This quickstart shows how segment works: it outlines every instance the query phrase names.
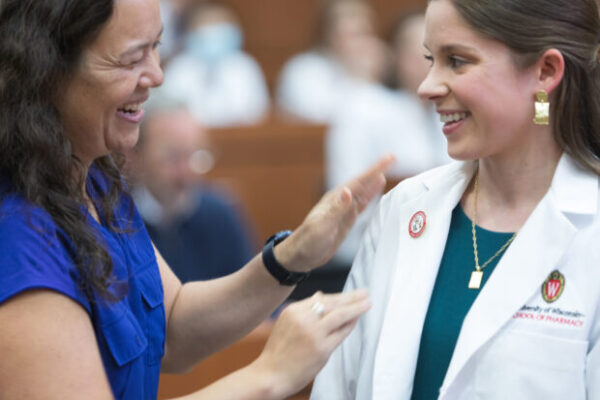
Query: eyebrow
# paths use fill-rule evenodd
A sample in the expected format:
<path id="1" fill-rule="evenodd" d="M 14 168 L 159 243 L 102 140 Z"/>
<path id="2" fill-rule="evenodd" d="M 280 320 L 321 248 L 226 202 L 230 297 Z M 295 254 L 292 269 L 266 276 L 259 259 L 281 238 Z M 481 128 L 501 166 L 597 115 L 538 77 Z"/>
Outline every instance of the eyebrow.
<path id="1" fill-rule="evenodd" d="M 471 47 L 458 44 L 449 44 L 441 46 L 440 51 L 442 53 L 451 53 L 459 51 L 466 52 L 473 52 L 476 50 L 475 49 Z M 426 44 L 427 43 L 423 43 L 423 45 L 427 50 L 431 51 Z"/>
<path id="2" fill-rule="evenodd" d="M 129 49 L 125 51 L 121 54 L 121 57 L 136 53 L 137 52 L 145 49 L 153 44 L 153 42 L 144 42 Z M 161 30 L 160 31 L 156 37 L 159 38 L 161 37 L 164 31 L 164 26 L 161 26 Z"/>

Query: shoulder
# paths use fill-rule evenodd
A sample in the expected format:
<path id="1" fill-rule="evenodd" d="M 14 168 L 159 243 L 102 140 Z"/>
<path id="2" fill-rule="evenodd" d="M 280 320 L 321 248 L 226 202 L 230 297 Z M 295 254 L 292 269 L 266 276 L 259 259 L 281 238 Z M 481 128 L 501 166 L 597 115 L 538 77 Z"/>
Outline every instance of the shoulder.
<path id="1" fill-rule="evenodd" d="M 334 64 L 328 57 L 316 51 L 310 51 L 308 52 L 301 53 L 293 57 L 284 65 L 283 74 L 285 76 L 303 75 L 324 74 L 329 74 L 335 69 Z"/>
<path id="2" fill-rule="evenodd" d="M 452 161 L 449 163 L 429 170 L 412 177 L 404 180 L 397 185 L 384 196 L 382 200 L 384 207 L 393 204 L 401 204 L 412 200 L 426 192 L 442 185 L 447 185 L 448 181 L 457 180 L 466 174 L 470 174 L 472 167 L 472 162 Z"/>
<path id="3" fill-rule="evenodd" d="M 224 66 L 234 68 L 236 67 L 241 68 L 249 68 L 256 69 L 260 70 L 260 66 L 256 60 L 253 56 L 243 51 L 239 51 L 231 54 L 224 61 Z"/>
<path id="4" fill-rule="evenodd" d="M 228 56 L 219 63 L 216 73 L 219 78 L 236 84 L 239 88 L 259 85 L 264 86 L 264 78 L 262 69 L 254 57 L 247 53 L 240 51 Z"/>
<path id="5" fill-rule="evenodd" d="M 372 120 L 376 124 L 378 119 L 389 114 L 395 115 L 400 111 L 394 95 L 392 91 L 382 85 L 364 82 L 349 80 L 345 93 L 347 96 L 344 101 L 344 107 L 338 116 L 342 118 L 348 118 Z"/>
<path id="6" fill-rule="evenodd" d="M 14 249 L 8 252 L 0 251 L 0 260 L 5 264 L 8 253 L 13 262 L 17 261 L 21 259 L 21 254 L 16 250 L 50 245 L 50 246 L 63 239 L 63 232 L 56 224 L 48 213 L 40 207 L 33 205 L 17 194 L 11 193 L 1 200 L 0 209 L 0 236 L 2 239 L 0 242 L 0 249 Z"/>
<path id="7" fill-rule="evenodd" d="M 387 237 L 397 237 L 397 225 L 395 221 L 398 221 L 400 210 L 406 205 L 411 202 L 422 200 L 431 193 L 440 196 L 440 190 L 444 195 L 448 187 L 464 183 L 465 177 L 472 173 L 472 167 L 473 163 L 455 161 L 446 165 L 432 169 L 410 178 L 405 179 L 384 195 L 381 199 L 374 215 L 369 225 L 369 234 L 372 248 L 378 247 L 377 242 L 383 231 L 388 230 Z"/>
<path id="8" fill-rule="evenodd" d="M 14 193 L 10 193 L 4 197 L 0 206 L 0 265 L 0 303 L 26 290 L 37 288 L 43 288 L 55 290 L 72 298 L 89 309 L 88 301 L 79 286 L 80 276 L 73 261 L 73 245 L 62 229 L 56 225 L 52 218 L 45 210 L 28 202 L 22 197 Z"/>
<path id="9" fill-rule="evenodd" d="M 233 219 L 237 218 L 240 210 L 238 202 L 234 195 L 223 189 L 204 184 L 197 197 L 200 213 L 209 217 L 215 217 L 222 218 L 227 217 Z"/>

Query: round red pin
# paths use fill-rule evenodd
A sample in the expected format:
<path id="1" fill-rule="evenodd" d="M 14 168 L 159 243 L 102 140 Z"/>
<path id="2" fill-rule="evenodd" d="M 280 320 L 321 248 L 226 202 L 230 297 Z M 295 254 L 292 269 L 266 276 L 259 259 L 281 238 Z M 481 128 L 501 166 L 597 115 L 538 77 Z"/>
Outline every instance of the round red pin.
<path id="1" fill-rule="evenodd" d="M 426 214 L 422 211 L 418 211 L 411 217 L 408 228 L 411 237 L 416 238 L 420 236 L 423 232 L 426 226 Z"/>

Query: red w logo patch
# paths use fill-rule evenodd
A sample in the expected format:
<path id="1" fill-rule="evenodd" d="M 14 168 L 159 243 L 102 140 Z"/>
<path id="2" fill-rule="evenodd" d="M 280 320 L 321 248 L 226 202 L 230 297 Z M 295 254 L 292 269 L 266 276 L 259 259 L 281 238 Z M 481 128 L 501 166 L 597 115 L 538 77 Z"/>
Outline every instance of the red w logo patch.
<path id="1" fill-rule="evenodd" d="M 554 270 L 548 277 L 544 282 L 542 286 L 542 295 L 544 299 L 547 303 L 551 303 L 557 300 L 561 295 L 564 289 L 565 283 L 565 278 L 558 270 Z"/>

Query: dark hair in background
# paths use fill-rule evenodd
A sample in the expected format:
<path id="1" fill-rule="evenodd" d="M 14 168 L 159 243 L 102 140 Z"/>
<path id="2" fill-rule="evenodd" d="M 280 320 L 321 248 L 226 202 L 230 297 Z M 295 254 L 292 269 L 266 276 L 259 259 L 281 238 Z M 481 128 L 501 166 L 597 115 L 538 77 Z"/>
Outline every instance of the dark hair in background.
<path id="1" fill-rule="evenodd" d="M 343 19 L 348 14 L 364 12 L 368 13 L 375 26 L 375 15 L 368 0 L 321 0 L 318 11 L 317 18 L 317 22 L 315 36 L 313 40 L 314 44 L 317 48 L 325 48 L 329 45 L 328 41 L 332 31 L 339 20 Z"/>
<path id="2" fill-rule="evenodd" d="M 401 32 L 406 29 L 406 24 L 415 18 L 420 17 L 424 17 L 425 10 L 424 7 L 410 7 L 405 9 L 400 15 L 398 15 L 387 32 L 385 36 L 389 45 L 393 48 L 393 53 L 397 54 L 397 48 L 400 44 L 401 37 L 399 37 Z M 388 88 L 397 90 L 399 89 L 403 89 L 401 82 L 399 82 L 394 61 L 393 65 L 386 71 L 386 75 L 384 76 L 383 83 Z"/>
<path id="3" fill-rule="evenodd" d="M 200 1 L 196 1 L 187 6 L 182 16 L 182 25 L 183 31 L 190 31 L 196 19 L 201 15 L 207 12 L 217 9 L 221 9 L 230 10 L 230 7 L 226 4 L 219 0 L 204 0 Z M 232 14 L 234 12 L 231 10 Z"/>
<path id="4" fill-rule="evenodd" d="M 457 11 L 468 24 L 487 37 L 500 41 L 514 51 L 517 64 L 524 67 L 531 65 L 548 49 L 555 48 L 562 53 L 565 63 L 564 79 L 556 89 L 551 108 L 551 121 L 554 137 L 561 148 L 579 161 L 582 165 L 600 175 L 600 65 L 598 57 L 600 26 L 597 4 L 592 0 L 451 0 Z"/>
<path id="5" fill-rule="evenodd" d="M 82 210 L 85 200 L 81 189 L 85 187 L 86 167 L 74 156 L 54 100 L 61 95 L 61 90 L 80 65 L 84 47 L 94 40 L 113 12 L 114 0 L 0 0 L 0 176 L 8 180 L 15 191 L 32 203 L 44 208 L 74 244 L 74 259 L 82 278 L 82 288 L 92 300 L 94 292 L 111 297 L 108 292 L 113 266 L 107 250 L 99 243 Z M 117 164 L 112 156 L 106 156 L 93 163 L 106 175 L 111 190 L 102 200 L 102 213 L 109 225 L 114 226 L 113 210 L 119 193 L 123 188 Z"/>

